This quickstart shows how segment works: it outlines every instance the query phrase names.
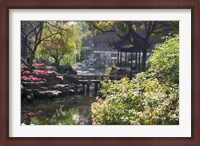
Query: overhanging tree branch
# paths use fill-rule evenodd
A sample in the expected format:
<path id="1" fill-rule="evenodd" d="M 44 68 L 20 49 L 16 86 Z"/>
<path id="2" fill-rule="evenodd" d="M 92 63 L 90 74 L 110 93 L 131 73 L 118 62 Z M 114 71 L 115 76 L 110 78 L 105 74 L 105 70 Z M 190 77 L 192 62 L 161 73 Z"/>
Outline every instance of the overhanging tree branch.
<path id="1" fill-rule="evenodd" d="M 93 27 L 100 31 L 104 33 L 108 32 L 112 32 L 116 33 L 116 31 L 114 30 L 106 30 L 106 31 L 102 29 L 97 26 L 92 22 L 90 23 L 94 26 Z"/>

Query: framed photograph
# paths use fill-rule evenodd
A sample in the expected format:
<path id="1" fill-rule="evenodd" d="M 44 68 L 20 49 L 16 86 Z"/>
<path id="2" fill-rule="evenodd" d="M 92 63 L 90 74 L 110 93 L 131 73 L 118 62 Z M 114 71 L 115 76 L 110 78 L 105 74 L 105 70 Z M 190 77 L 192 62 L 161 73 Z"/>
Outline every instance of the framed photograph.
<path id="1" fill-rule="evenodd" d="M 196 146 L 200 145 L 199 134 L 200 130 L 199 107 L 199 22 L 199 0 L 167 1 L 151 1 L 141 0 L 123 1 L 119 0 L 115 1 L 92 1 L 88 0 L 44 1 L 2 0 L 1 5 L 1 106 L 1 145 L 90 145 L 188 145 Z"/>

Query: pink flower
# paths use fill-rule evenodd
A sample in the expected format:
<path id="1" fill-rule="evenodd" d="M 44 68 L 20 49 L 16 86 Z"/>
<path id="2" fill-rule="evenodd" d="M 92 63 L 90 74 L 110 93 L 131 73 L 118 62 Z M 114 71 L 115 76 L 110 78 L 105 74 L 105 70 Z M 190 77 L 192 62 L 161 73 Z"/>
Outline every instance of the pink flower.
<path id="1" fill-rule="evenodd" d="M 35 63 L 34 66 L 40 67 L 44 67 L 45 65 L 45 63 Z"/>
<path id="2" fill-rule="evenodd" d="M 22 76 L 21 78 L 25 80 L 39 81 L 42 81 L 44 79 L 35 77 L 32 75 L 28 76 Z"/>
<path id="3" fill-rule="evenodd" d="M 40 111 L 38 112 L 28 112 L 27 115 L 32 116 L 41 116 L 42 114 L 42 112 Z"/>
<path id="4" fill-rule="evenodd" d="M 33 81 L 42 81 L 44 79 L 40 78 L 34 77 L 30 79 Z"/>
<path id="5" fill-rule="evenodd" d="M 28 79 L 28 77 L 27 76 L 23 76 L 20 78 L 24 79 Z"/>
<path id="6" fill-rule="evenodd" d="M 29 116 L 33 116 L 36 115 L 32 112 L 29 112 L 28 114 Z"/>
<path id="7" fill-rule="evenodd" d="M 48 72 L 43 70 L 34 70 L 34 72 L 42 75 L 47 75 Z"/>
<path id="8" fill-rule="evenodd" d="M 22 76 L 21 78 L 25 80 L 31 80 L 33 77 L 33 75 L 29 75 L 31 76 Z"/>
<path id="9" fill-rule="evenodd" d="M 47 71 L 40 71 L 39 73 L 42 75 L 46 75 L 47 73 Z"/>

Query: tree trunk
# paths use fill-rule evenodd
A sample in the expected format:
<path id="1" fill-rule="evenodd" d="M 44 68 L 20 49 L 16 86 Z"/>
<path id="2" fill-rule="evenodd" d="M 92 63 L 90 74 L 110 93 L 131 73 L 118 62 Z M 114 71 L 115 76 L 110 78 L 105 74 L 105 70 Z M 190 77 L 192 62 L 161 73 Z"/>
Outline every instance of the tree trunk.
<path id="1" fill-rule="evenodd" d="M 34 56 L 33 52 L 31 52 L 31 54 L 28 64 L 28 69 L 31 73 L 32 71 L 32 67 Z"/>
<path id="2" fill-rule="evenodd" d="M 27 62 L 22 56 L 21 58 L 21 62 L 27 66 L 27 68 L 29 64 Z"/>
<path id="3" fill-rule="evenodd" d="M 60 65 L 60 59 L 55 57 L 53 57 L 55 61 L 56 64 L 59 65 Z"/>

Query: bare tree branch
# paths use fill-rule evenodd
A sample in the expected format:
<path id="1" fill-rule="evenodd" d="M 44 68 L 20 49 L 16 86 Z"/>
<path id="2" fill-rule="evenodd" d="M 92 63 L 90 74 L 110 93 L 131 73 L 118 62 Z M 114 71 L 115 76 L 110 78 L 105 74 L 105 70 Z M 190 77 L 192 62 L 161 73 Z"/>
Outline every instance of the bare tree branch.
<path id="1" fill-rule="evenodd" d="M 35 31 L 36 31 L 36 30 L 40 25 L 39 23 L 34 29 L 33 24 L 32 26 L 33 28 L 33 30 L 32 30 L 26 34 L 25 31 L 25 27 L 23 32 L 23 28 L 20 30 L 24 33 L 23 34 L 28 36 L 29 35 Z M 29 22 L 28 24 L 32 24 L 33 23 Z"/>

